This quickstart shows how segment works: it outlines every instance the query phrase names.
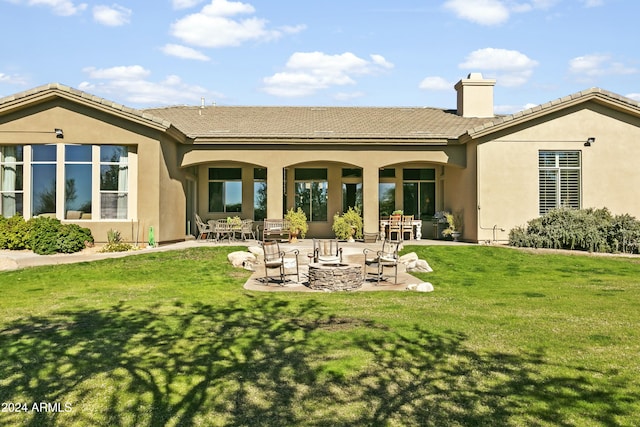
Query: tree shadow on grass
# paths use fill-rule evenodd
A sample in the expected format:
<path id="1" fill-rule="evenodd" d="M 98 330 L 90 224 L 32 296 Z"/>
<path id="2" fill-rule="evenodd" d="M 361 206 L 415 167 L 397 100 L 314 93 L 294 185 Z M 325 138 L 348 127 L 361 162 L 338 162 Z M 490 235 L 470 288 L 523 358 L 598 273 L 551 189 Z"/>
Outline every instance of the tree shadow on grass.
<path id="1" fill-rule="evenodd" d="M 204 304 L 160 305 L 144 310 L 117 303 L 109 310 L 76 310 L 13 322 L 0 331 L 0 397 L 3 402 L 56 402 L 72 404 L 71 412 L 1 413 L 2 419 L 10 425 L 67 425 L 152 426 L 175 425 L 308 425 L 325 426 L 348 425 L 575 425 L 575 419 L 614 426 L 618 416 L 630 415 L 639 396 L 631 394 L 624 383 L 606 387 L 606 372 L 553 376 L 554 369 L 544 359 L 544 354 L 485 354 L 469 350 L 464 334 L 454 332 L 436 333 L 418 325 L 409 331 L 395 332 L 371 322 L 327 316 L 319 301 L 289 302 L 271 296 L 247 297 L 223 308 Z M 349 358 L 357 360 L 346 372 L 332 372 L 327 366 Z M 579 412 L 583 402 L 599 402 L 593 413 Z"/>

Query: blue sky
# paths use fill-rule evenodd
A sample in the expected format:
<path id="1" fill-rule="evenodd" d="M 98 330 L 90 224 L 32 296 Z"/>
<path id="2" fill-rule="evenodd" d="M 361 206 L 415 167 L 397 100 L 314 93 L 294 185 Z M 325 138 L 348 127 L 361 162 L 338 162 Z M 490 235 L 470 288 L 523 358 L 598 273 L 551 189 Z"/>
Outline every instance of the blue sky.
<path id="1" fill-rule="evenodd" d="M 171 0 L 103 2 L 67 0 L 1 0 L 0 97 L 55 81 L 134 108 L 182 104 L 199 105 L 203 96 L 207 104 L 236 105 L 426 106 L 454 109 L 456 100 L 453 84 L 471 72 L 481 72 L 485 77 L 496 78 L 495 112 L 510 113 L 596 86 L 640 101 L 640 51 L 636 29 L 640 3 L 634 0 L 315 0 Z"/>

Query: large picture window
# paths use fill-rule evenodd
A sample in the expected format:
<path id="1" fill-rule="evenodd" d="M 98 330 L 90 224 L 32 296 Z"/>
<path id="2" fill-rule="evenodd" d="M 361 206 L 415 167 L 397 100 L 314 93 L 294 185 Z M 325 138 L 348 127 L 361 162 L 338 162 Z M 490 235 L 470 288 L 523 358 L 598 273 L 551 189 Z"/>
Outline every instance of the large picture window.
<path id="1" fill-rule="evenodd" d="M 242 168 L 209 168 L 209 212 L 242 212 Z"/>
<path id="2" fill-rule="evenodd" d="M 581 205 L 581 156 L 579 151 L 539 151 L 539 212 L 541 216 L 553 209 L 561 207 L 566 207 L 576 209 L 580 209 Z"/>
<path id="3" fill-rule="evenodd" d="M 87 219 L 91 218 L 92 204 L 92 145 L 65 145 L 65 219 Z"/>
<path id="4" fill-rule="evenodd" d="M 300 207 L 305 213 L 309 221 L 327 221 L 327 206 L 328 192 L 327 169 L 313 168 L 305 168 L 303 169 L 295 169 L 295 208 Z"/>
<path id="5" fill-rule="evenodd" d="M 23 146 L 19 145 L 11 146 L 0 146 L 0 213 L 5 217 L 10 217 L 14 215 L 23 213 Z"/>
<path id="6" fill-rule="evenodd" d="M 70 220 L 129 219 L 129 162 L 130 150 L 128 146 L 114 145 L 68 144 L 35 144 L 31 145 L 0 145 L 0 214 L 6 218 L 18 214 L 24 214 L 35 217 L 43 215 Z M 30 193 L 25 195 L 25 188 L 30 188 Z M 32 172 L 25 175 L 24 170 Z"/>
<path id="7" fill-rule="evenodd" d="M 31 165 L 32 175 L 32 184 L 31 211 L 33 216 L 42 215 L 48 215 L 55 216 L 56 212 L 56 205 L 57 183 L 56 177 L 57 171 L 57 145 L 32 145 L 32 161 Z"/>
<path id="8" fill-rule="evenodd" d="M 429 168 L 424 169 L 403 169 L 403 210 L 405 215 L 413 215 L 418 219 L 428 219 L 435 214 L 435 169 Z"/>
<path id="9" fill-rule="evenodd" d="M 100 211 L 102 219 L 126 219 L 128 215 L 128 174 L 129 170 L 128 153 L 127 147 L 123 146 L 109 145 L 104 145 L 100 147 Z"/>

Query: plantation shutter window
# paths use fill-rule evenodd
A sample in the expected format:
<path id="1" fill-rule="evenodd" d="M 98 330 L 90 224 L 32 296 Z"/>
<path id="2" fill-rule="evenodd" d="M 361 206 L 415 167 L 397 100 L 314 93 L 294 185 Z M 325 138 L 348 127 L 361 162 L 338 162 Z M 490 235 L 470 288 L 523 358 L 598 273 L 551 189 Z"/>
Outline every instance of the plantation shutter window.
<path id="1" fill-rule="evenodd" d="M 566 207 L 576 209 L 580 209 L 581 205 L 581 159 L 579 151 L 539 151 L 539 212 L 542 216 L 554 208 Z"/>

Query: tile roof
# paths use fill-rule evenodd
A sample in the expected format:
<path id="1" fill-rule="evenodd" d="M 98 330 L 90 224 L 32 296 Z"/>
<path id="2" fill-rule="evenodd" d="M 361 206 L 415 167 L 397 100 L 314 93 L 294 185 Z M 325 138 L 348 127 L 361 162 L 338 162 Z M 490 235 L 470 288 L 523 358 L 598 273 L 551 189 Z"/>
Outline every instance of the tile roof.
<path id="1" fill-rule="evenodd" d="M 423 107 L 313 107 L 177 106 L 140 110 L 131 108 L 58 83 L 52 83 L 0 98 L 0 109 L 10 109 L 32 99 L 41 99 L 56 94 L 107 110 L 120 115 L 179 133 L 195 140 L 262 139 L 357 140 L 407 140 L 420 141 L 457 139 L 466 134 L 474 138 L 484 135 L 570 105 L 590 100 L 601 101 L 612 107 L 630 111 L 640 116 L 640 102 L 599 88 L 588 89 L 509 115 L 492 118 L 466 118 L 459 116 L 452 110 Z"/>
<path id="2" fill-rule="evenodd" d="M 419 140 L 440 139 L 456 139 L 467 130 L 485 123 L 491 119 L 465 118 L 456 115 L 454 111 L 433 108 L 371 107 L 275 107 L 215 106 L 198 107 L 193 106 L 150 109 L 144 111 L 170 122 L 188 136 L 196 139 L 263 138 L 322 139 L 413 139 Z"/>

